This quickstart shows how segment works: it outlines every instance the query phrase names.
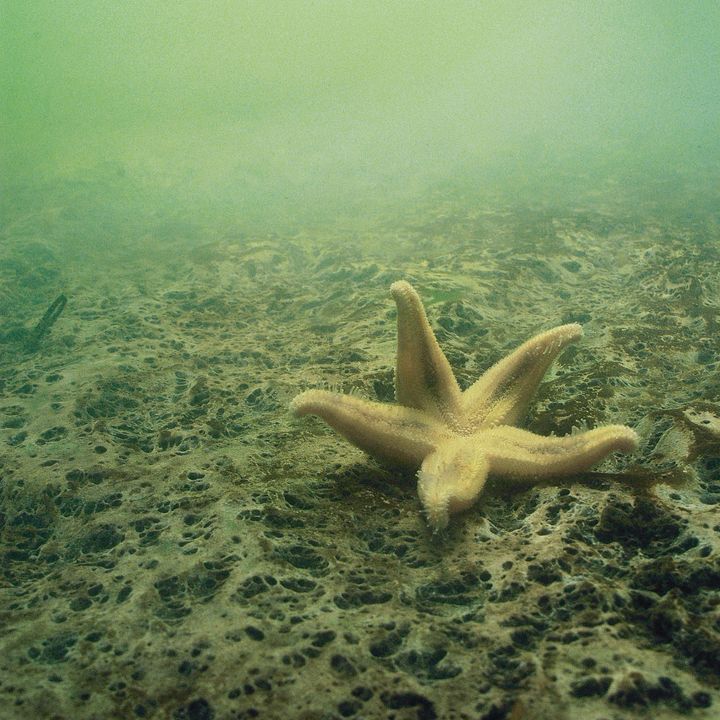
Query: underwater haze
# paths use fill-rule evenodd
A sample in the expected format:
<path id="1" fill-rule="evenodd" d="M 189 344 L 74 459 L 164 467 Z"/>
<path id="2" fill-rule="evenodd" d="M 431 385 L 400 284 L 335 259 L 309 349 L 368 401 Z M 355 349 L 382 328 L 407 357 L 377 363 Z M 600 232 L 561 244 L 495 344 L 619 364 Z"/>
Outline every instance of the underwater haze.
<path id="1" fill-rule="evenodd" d="M 342 212 L 368 213 L 379 204 L 410 198 L 438 181 L 466 179 L 518 187 L 531 177 L 543 185 L 556 173 L 593 173 L 589 183 L 629 169 L 655 174 L 718 163 L 720 128 L 720 9 L 715 2 L 359 2 L 12 2 L 3 3 L 2 40 L 3 174 L 6 183 L 19 179 L 76 175 L 101 163 L 118 162 L 133 176 L 163 187 L 186 202 L 218 202 L 238 208 L 267 228 L 302 214 L 305 221 Z"/>
<path id="2" fill-rule="evenodd" d="M 0 718 L 225 720 L 250 718 L 431 720 L 716 719 L 720 702 L 720 3 L 705 1 L 462 1 L 0 0 Z"/>

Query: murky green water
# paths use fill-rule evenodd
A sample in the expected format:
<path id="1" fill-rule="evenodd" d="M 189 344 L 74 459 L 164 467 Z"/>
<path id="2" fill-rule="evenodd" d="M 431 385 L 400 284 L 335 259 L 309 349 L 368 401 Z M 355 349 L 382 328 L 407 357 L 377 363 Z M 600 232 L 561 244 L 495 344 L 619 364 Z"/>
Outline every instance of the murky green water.
<path id="1" fill-rule="evenodd" d="M 389 2 L 130 2 L 120 5 L 86 2 L 9 2 L 4 3 L 2 26 L 2 158 L 4 187 L 16 180 L 92 179 L 98 167 L 110 161 L 134 180 L 146 180 L 157 197 L 133 199 L 141 206 L 181 202 L 236 211 L 238 232 L 258 222 L 274 230 L 280 220 L 310 222 L 347 212 L 362 216 L 387 203 L 408 201 L 438 182 L 463 180 L 517 191 L 531 181 L 564 198 L 568 187 L 591 189 L 631 168 L 639 171 L 628 191 L 634 192 L 643 175 L 672 182 L 676 173 L 717 164 L 720 114 L 718 8 L 714 2 L 559 3 Z M 112 208 L 118 197 L 103 198 Z"/>
<path id="2" fill-rule="evenodd" d="M 720 697 L 718 606 L 720 531 L 720 346 L 720 6 L 712 2 L 141 2 L 9 2 L 0 3 L 0 680 L 1 718 L 357 718 L 518 720 L 715 717 Z M 517 488 L 493 476 L 477 502 L 434 536 L 427 527 L 413 474 L 375 462 L 313 418 L 291 419 L 288 404 L 301 390 L 323 388 L 393 403 L 396 310 L 387 290 L 398 278 L 413 282 L 461 389 L 528 338 L 560 324 L 581 323 L 584 336 L 561 353 L 519 426 L 543 437 L 612 424 L 629 426 L 639 435 L 638 451 L 612 455 L 591 470 Z"/>

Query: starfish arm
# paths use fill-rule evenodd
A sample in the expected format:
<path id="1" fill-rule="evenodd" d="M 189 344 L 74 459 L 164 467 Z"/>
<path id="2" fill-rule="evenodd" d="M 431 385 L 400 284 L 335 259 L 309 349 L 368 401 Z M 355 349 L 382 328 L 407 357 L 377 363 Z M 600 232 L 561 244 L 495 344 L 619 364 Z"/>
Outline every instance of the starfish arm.
<path id="1" fill-rule="evenodd" d="M 548 477 L 568 475 L 586 470 L 614 451 L 630 453 L 638 448 L 638 436 L 631 428 L 621 425 L 607 425 L 586 432 L 560 437 L 545 437 L 517 428 L 505 426 L 484 431 L 476 435 L 482 449 L 487 455 L 491 472 L 502 476 L 529 479 L 540 479 Z"/>
<path id="2" fill-rule="evenodd" d="M 464 438 L 453 438 L 439 444 L 437 450 L 426 457 L 418 473 L 418 494 L 426 514 L 427 521 L 435 533 L 447 526 L 450 514 L 465 510 L 475 502 L 483 488 L 487 477 L 489 466 L 488 460 L 472 436 Z"/>
<path id="3" fill-rule="evenodd" d="M 396 302 L 398 315 L 397 320 L 398 341 L 395 380 L 397 401 L 402 405 L 423 410 L 438 418 L 457 416 L 461 406 L 461 393 L 448 361 L 438 344 L 430 325 L 418 294 L 410 284 L 404 281 L 397 281 L 391 287 L 391 293 Z"/>
<path id="4" fill-rule="evenodd" d="M 463 413 L 469 428 L 476 429 L 482 426 L 515 425 L 524 415 L 545 373 L 564 347 L 582 336 L 582 327 L 578 324 L 568 324 L 556 327 L 533 337 L 488 370 L 463 395 Z"/>
<path id="5" fill-rule="evenodd" d="M 369 401 L 357 397 L 320 390 L 311 390 L 297 395 L 290 404 L 291 411 L 297 416 L 312 414 L 319 416 L 330 426 L 357 447 L 379 459 L 415 468 L 421 464 L 424 457 L 435 450 L 436 446 L 447 434 L 439 424 L 419 410 Z"/>

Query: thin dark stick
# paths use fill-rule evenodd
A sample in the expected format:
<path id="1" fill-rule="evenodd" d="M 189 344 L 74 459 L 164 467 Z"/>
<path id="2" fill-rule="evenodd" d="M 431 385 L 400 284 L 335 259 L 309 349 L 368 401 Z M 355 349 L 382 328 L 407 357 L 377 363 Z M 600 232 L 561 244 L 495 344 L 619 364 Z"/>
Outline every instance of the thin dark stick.
<path id="1" fill-rule="evenodd" d="M 33 351 L 37 349 L 41 340 L 47 333 L 60 316 L 67 302 L 67 298 L 64 294 L 60 294 L 48 308 L 42 318 L 31 332 L 26 342 L 26 349 Z"/>

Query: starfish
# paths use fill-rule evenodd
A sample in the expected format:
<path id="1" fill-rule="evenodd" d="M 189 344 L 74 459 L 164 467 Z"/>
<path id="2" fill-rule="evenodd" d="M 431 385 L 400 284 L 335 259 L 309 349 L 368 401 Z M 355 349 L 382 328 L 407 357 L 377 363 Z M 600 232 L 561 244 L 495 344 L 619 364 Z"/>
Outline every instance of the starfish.
<path id="1" fill-rule="evenodd" d="M 373 402 L 355 396 L 313 389 L 296 395 L 289 407 L 296 416 L 317 415 L 354 445 L 384 462 L 418 469 L 418 494 L 433 532 L 446 528 L 451 514 L 467 509 L 477 500 L 489 474 L 532 481 L 574 474 L 589 468 L 614 451 L 629 453 L 637 449 L 638 437 L 634 430 L 624 425 L 609 425 L 561 437 L 545 437 L 514 426 L 522 419 L 546 371 L 565 346 L 583 336 L 580 324 L 565 324 L 536 335 L 486 371 L 471 387 L 461 391 L 449 364 L 434 335 L 419 296 L 410 284 L 401 280 L 390 287 L 397 306 L 397 352 L 395 382 L 397 404 Z"/>

